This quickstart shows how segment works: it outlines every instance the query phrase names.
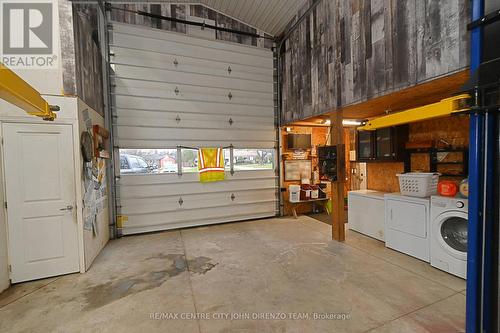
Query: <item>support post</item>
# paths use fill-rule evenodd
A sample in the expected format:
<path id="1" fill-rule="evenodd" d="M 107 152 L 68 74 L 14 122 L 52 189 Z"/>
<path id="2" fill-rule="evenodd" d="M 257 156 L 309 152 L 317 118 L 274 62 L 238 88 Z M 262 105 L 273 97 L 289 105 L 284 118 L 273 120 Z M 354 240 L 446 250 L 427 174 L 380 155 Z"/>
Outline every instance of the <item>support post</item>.
<path id="1" fill-rule="evenodd" d="M 343 116 L 342 110 L 336 110 L 330 118 L 331 123 L 330 134 L 332 146 L 337 146 L 337 179 L 331 182 L 332 216 L 332 239 L 339 241 L 345 241 L 344 193 L 345 171 L 344 154 L 345 156 L 344 147 L 344 141 L 342 120 Z"/>
<path id="2" fill-rule="evenodd" d="M 482 281 L 482 251 L 483 209 L 484 199 L 483 176 L 484 166 L 483 162 L 484 150 L 484 115 L 476 112 L 470 114 L 469 159 L 469 198 L 468 231 L 467 267 L 466 312 L 466 333 L 472 333 L 481 332 L 482 310 L 482 295 L 481 291 Z M 471 31 L 471 47 L 470 70 L 472 75 L 478 69 L 482 59 L 482 28 L 478 27 Z M 484 0 L 472 0 L 472 20 L 480 19 L 484 12 Z M 476 89 L 473 96 L 474 104 L 473 108 L 478 109 L 481 105 L 479 91 Z"/>

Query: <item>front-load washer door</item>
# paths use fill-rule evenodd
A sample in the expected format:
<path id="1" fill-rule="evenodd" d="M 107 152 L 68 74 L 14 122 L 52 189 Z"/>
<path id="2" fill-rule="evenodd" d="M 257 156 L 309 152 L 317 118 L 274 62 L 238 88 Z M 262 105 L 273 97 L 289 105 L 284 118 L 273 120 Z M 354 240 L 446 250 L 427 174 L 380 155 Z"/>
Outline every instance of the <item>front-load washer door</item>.
<path id="1" fill-rule="evenodd" d="M 467 256 L 467 213 L 459 211 L 449 211 L 438 216 L 434 222 L 434 232 L 440 245 L 441 245 L 442 249 L 452 256 L 460 260 L 466 260 Z"/>

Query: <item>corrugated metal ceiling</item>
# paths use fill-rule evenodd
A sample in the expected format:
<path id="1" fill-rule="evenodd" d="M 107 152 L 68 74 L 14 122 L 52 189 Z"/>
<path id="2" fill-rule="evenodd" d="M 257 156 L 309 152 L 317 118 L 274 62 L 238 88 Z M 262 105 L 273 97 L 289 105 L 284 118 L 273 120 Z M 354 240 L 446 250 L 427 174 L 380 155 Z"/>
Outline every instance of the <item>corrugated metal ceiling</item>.
<path id="1" fill-rule="evenodd" d="M 288 23 L 298 11 L 308 0 L 177 0 L 167 1 L 169 0 L 160 2 L 183 3 L 200 3 L 229 16 L 256 28 L 273 36 L 279 35 L 284 29 Z"/>

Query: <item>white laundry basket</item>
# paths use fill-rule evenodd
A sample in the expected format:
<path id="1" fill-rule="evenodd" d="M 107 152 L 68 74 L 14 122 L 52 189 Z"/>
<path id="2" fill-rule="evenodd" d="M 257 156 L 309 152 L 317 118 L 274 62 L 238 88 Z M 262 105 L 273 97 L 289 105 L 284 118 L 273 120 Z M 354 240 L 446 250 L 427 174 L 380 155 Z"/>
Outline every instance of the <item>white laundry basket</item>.
<path id="1" fill-rule="evenodd" d="M 437 187 L 439 179 L 439 173 L 429 173 L 409 172 L 411 173 L 398 174 L 400 189 L 401 194 L 409 196 L 418 197 L 428 197 L 437 193 Z"/>

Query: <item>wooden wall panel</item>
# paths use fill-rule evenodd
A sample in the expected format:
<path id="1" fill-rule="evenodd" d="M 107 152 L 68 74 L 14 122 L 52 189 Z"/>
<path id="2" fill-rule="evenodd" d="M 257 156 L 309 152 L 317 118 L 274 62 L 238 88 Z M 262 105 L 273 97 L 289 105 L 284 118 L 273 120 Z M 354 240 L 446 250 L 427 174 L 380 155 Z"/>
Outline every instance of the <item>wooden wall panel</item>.
<path id="1" fill-rule="evenodd" d="M 386 192 L 399 192 L 399 182 L 396 174 L 404 172 L 404 167 L 403 163 L 397 163 L 385 162 L 383 163 L 367 163 L 367 188 L 369 189 L 381 191 Z"/>
<path id="2" fill-rule="evenodd" d="M 358 103 L 423 83 L 433 79 L 465 69 L 468 65 L 468 35 L 465 25 L 468 20 L 468 2 L 464 0 L 423 1 L 417 0 L 354 0 L 350 1 L 332 0 L 321 0 L 318 5 L 290 36 L 281 55 L 282 120 L 285 124 L 323 114 L 336 109 Z"/>

